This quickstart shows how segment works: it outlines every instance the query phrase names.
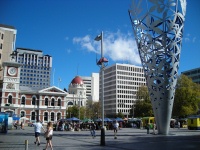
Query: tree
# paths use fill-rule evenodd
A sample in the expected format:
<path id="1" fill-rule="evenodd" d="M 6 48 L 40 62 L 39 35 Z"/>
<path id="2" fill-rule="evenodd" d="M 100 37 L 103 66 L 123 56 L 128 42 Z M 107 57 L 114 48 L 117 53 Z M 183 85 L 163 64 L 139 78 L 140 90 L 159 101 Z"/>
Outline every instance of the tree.
<path id="1" fill-rule="evenodd" d="M 197 114 L 199 108 L 200 98 L 200 85 L 193 82 L 192 79 L 191 79 L 184 75 L 180 75 L 177 81 L 177 88 L 175 92 L 174 106 L 173 107 L 172 116 L 181 117 L 187 117 L 188 115 L 192 115 Z"/>
<path id="2" fill-rule="evenodd" d="M 122 118 L 124 118 L 124 114 L 121 112 L 120 111 L 117 115 L 117 117 Z"/>
<path id="3" fill-rule="evenodd" d="M 133 106 L 133 107 L 130 111 L 130 115 L 132 115 L 133 113 L 134 117 L 138 117 L 153 116 L 153 111 L 150 99 L 148 92 L 148 90 L 146 86 L 141 86 L 138 90 L 136 94 L 137 99 L 134 105 Z"/>

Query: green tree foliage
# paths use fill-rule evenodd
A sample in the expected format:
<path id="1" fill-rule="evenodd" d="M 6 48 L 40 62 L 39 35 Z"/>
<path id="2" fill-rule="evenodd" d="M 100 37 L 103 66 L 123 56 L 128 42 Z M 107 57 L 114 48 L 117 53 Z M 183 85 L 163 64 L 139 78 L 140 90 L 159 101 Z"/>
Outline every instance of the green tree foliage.
<path id="1" fill-rule="evenodd" d="M 99 102 L 92 102 L 91 100 L 87 100 L 86 106 L 84 107 L 80 107 L 80 118 L 83 119 L 87 118 L 94 119 L 100 117 L 101 117 L 101 107 Z M 67 111 L 67 115 L 68 119 L 71 111 L 71 116 L 77 117 L 78 119 L 79 113 L 79 106 L 72 106 L 74 107 L 69 107 Z"/>
<path id="2" fill-rule="evenodd" d="M 138 117 L 153 116 L 153 111 L 150 99 L 148 92 L 148 90 L 146 86 L 141 86 L 137 92 L 136 94 L 137 98 L 137 99 L 134 105 L 134 110 L 133 107 L 130 111 L 130 115 L 134 115 L 134 117 Z"/>
<path id="3" fill-rule="evenodd" d="M 123 118 L 124 118 L 124 114 L 121 112 L 119 112 L 116 116 L 116 117 Z"/>
<path id="4" fill-rule="evenodd" d="M 177 82 L 177 88 L 175 94 L 174 104 L 173 109 L 172 116 L 181 117 L 187 117 L 188 115 L 192 115 L 197 114 L 199 108 L 200 98 L 200 85 L 193 82 L 192 79 L 191 79 L 184 75 L 180 75 Z"/>
<path id="5" fill-rule="evenodd" d="M 66 112 L 67 115 L 66 118 L 74 117 L 79 118 L 79 106 L 75 105 L 76 106 L 69 107 Z M 81 120 L 85 118 L 85 107 L 80 107 L 80 118 Z"/>

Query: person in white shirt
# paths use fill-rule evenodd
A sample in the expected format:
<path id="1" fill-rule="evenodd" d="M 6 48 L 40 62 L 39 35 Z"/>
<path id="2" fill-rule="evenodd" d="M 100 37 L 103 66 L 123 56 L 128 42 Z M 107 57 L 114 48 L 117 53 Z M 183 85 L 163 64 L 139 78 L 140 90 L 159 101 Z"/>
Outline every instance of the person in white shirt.
<path id="1" fill-rule="evenodd" d="M 38 145 L 39 147 L 40 143 L 40 138 L 39 138 L 41 131 L 42 128 L 45 133 L 45 129 L 44 128 L 38 118 L 36 123 L 33 123 L 34 127 L 35 137 L 36 141 L 34 143 Z"/>
<path id="2" fill-rule="evenodd" d="M 118 120 L 116 120 L 113 126 L 114 128 L 114 139 L 117 139 L 117 132 L 119 127 L 119 123 L 116 121 Z"/>
<path id="3" fill-rule="evenodd" d="M 48 146 L 50 146 L 51 150 L 53 150 L 52 142 L 53 130 L 53 126 L 52 122 L 48 122 L 47 126 L 46 137 L 46 141 L 47 141 L 45 149 L 42 150 L 47 150 Z"/>

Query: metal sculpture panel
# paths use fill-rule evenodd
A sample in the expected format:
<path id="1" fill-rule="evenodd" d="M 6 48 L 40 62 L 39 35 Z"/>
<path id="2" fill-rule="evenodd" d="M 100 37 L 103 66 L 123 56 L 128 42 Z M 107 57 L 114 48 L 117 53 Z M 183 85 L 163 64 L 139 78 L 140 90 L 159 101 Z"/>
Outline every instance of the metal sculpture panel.
<path id="1" fill-rule="evenodd" d="M 147 82 L 147 84 L 156 121 L 157 128 L 159 134 L 168 134 L 169 130 L 170 121 L 173 105 L 178 72 L 181 47 L 183 33 L 183 29 L 186 11 L 186 0 L 135 0 L 132 4 L 129 13 L 133 29 L 141 60 L 144 70 Z"/>

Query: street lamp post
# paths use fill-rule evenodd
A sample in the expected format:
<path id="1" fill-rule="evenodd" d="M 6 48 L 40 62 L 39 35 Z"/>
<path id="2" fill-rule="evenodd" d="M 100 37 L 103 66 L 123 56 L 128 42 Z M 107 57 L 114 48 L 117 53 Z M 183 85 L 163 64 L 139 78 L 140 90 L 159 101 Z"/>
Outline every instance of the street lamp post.
<path id="1" fill-rule="evenodd" d="M 100 68 L 101 72 L 101 94 L 102 110 L 102 121 L 101 136 L 100 145 L 103 146 L 105 146 L 105 136 L 104 121 L 104 70 L 105 64 L 103 64 L 108 62 L 108 61 L 105 57 L 104 59 L 103 50 L 103 32 L 102 30 L 101 35 L 98 35 L 95 39 L 96 41 L 100 41 L 101 39 L 101 57 L 99 61 L 97 63 L 98 67 L 99 65 L 101 69 Z"/>
<path id="2" fill-rule="evenodd" d="M 79 131 L 80 129 L 80 110 L 81 102 L 81 98 L 80 98 L 82 94 L 80 91 L 79 98 Z"/>

